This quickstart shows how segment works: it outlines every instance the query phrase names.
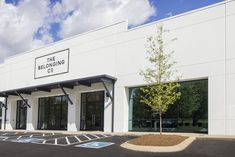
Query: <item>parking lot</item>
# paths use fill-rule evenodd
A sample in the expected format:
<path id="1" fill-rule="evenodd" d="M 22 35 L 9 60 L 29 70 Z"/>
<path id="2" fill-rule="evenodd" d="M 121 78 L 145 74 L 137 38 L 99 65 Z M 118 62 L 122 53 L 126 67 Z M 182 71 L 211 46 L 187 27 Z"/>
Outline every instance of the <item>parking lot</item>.
<path id="1" fill-rule="evenodd" d="M 235 151 L 235 139 L 198 139 L 193 142 L 189 147 L 184 150 L 180 152 L 170 153 L 158 153 L 138 152 L 125 149 L 119 146 L 123 143 L 129 140 L 134 138 L 134 136 L 117 136 L 109 134 L 98 133 L 98 134 L 89 133 L 77 134 L 70 134 L 70 135 L 58 133 L 49 133 L 11 132 L 0 132 L 0 157 L 54 157 L 75 157 L 79 156 L 84 157 L 131 157 L 131 156 L 138 157 L 234 157 Z M 104 147 L 95 148 L 87 148 L 80 145 L 86 144 L 93 143 L 91 142 L 109 143 L 111 144 Z"/>
<path id="2" fill-rule="evenodd" d="M 109 134 L 78 134 L 70 135 L 58 133 L 40 133 L 20 132 L 0 132 L 0 141 L 12 142 L 19 143 L 26 143 L 39 144 L 46 145 L 65 146 L 70 146 L 82 143 L 96 140 L 106 138 L 113 136 Z"/>

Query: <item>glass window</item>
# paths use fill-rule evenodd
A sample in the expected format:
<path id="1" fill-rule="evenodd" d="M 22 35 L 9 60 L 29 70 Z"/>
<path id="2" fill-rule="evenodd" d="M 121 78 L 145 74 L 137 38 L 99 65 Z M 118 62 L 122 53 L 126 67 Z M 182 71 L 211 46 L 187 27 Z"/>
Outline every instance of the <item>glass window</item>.
<path id="1" fill-rule="evenodd" d="M 27 117 L 27 107 L 23 101 L 22 100 L 18 100 L 17 103 L 16 118 L 16 129 L 26 129 Z"/>
<path id="2" fill-rule="evenodd" d="M 40 98 L 39 101 L 39 106 L 38 125 L 38 129 L 45 130 L 66 130 L 67 128 L 67 124 L 68 108 L 68 104 L 67 100 L 65 96 L 55 96 L 57 97 L 52 97 Z"/>
<path id="3" fill-rule="evenodd" d="M 98 92 L 94 92 L 82 93 L 81 95 L 82 99 L 81 100 L 81 130 L 96 130 L 103 131 L 104 115 L 104 91 L 96 91 Z"/>
<path id="4" fill-rule="evenodd" d="M 196 80 L 198 81 L 181 82 L 180 90 L 182 95 L 180 99 L 174 104 L 170 106 L 168 111 L 163 115 L 163 131 L 170 132 L 190 132 L 207 133 L 208 129 L 208 80 Z M 129 93 L 130 91 L 129 102 L 129 131 L 159 131 L 159 115 L 153 112 L 149 106 L 141 102 L 141 94 L 140 86 L 136 88 L 130 88 Z"/>

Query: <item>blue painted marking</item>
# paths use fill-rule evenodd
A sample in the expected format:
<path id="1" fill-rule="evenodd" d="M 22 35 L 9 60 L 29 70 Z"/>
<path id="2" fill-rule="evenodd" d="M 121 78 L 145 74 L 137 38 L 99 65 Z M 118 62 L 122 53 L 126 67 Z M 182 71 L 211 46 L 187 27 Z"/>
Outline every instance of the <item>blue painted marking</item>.
<path id="1" fill-rule="evenodd" d="M 114 144 L 115 143 L 107 142 L 90 142 L 88 143 L 77 145 L 77 147 L 89 148 L 93 148 L 97 149 L 109 146 Z"/>
<path id="2" fill-rule="evenodd" d="M 12 140 L 12 142 L 27 143 L 35 143 L 43 141 L 45 139 L 33 138 L 26 138 L 24 139 Z"/>

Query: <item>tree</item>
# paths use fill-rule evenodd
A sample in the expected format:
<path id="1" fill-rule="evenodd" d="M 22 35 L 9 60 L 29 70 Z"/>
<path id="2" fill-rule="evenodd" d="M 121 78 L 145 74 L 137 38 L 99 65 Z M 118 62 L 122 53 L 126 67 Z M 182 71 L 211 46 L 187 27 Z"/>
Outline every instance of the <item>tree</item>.
<path id="1" fill-rule="evenodd" d="M 143 76 L 148 85 L 146 87 L 142 87 L 143 96 L 141 97 L 141 101 L 151 107 L 153 111 L 159 113 L 160 123 L 160 134 L 162 134 L 162 115 L 168 110 L 169 106 L 173 104 L 179 99 L 181 94 L 178 89 L 181 86 L 178 82 L 180 77 L 175 76 L 176 71 L 171 69 L 177 63 L 173 61 L 172 58 L 173 51 L 169 53 L 166 53 L 165 46 L 168 44 L 163 42 L 163 33 L 168 32 L 164 30 L 162 25 L 159 25 L 157 31 L 157 35 L 154 37 L 152 36 L 147 39 L 147 52 L 149 56 L 147 58 L 151 65 L 152 66 L 145 69 L 146 70 L 141 70 L 140 75 Z M 170 41 L 174 41 L 174 39 Z"/>

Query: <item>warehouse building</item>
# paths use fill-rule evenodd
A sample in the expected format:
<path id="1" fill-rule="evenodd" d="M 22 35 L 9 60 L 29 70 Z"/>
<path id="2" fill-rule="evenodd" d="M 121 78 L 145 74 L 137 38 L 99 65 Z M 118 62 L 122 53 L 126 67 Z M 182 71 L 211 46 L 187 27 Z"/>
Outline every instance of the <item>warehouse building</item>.
<path id="1" fill-rule="evenodd" d="M 0 96 L 4 98 L 1 104 L 1 128 L 7 130 L 21 129 L 26 130 L 65 130 L 69 131 L 96 130 L 107 132 L 150 131 L 159 131 L 159 119 L 157 113 L 152 112 L 149 107 L 141 102 L 141 93 L 140 88 L 146 85 L 139 73 L 141 69 L 145 69 L 149 65 L 145 46 L 147 37 L 156 34 L 156 25 L 161 24 L 171 32 L 163 37 L 167 40 L 177 37 L 176 41 L 168 45 L 167 49 L 175 51 L 173 58 L 178 63 L 175 67 L 182 75 L 180 82 L 181 99 L 169 108 L 163 119 L 163 130 L 169 132 L 192 132 L 222 135 L 235 135 L 235 99 L 234 95 L 235 85 L 235 0 L 230 0 L 210 6 L 134 28 L 128 29 L 127 21 L 121 22 L 72 37 L 41 48 L 7 58 L 0 66 Z"/>

